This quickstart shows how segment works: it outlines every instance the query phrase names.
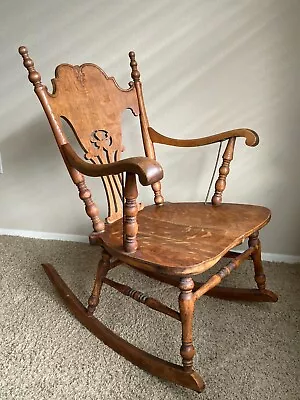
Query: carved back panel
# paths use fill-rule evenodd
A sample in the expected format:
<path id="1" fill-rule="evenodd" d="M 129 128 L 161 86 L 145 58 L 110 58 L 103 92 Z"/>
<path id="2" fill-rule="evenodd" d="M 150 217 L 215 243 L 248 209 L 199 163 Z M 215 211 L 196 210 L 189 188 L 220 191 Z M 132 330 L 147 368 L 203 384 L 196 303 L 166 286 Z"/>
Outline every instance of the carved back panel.
<path id="1" fill-rule="evenodd" d="M 53 87 L 53 94 L 48 94 L 50 106 L 57 122 L 61 128 L 60 117 L 66 120 L 71 127 L 79 142 L 85 154 L 85 158 L 94 163 L 107 163 L 118 161 L 123 150 L 121 128 L 121 114 L 126 109 L 131 109 L 135 116 L 139 114 L 139 108 L 135 88 L 132 84 L 127 91 L 120 88 L 114 78 L 110 78 L 97 66 L 93 64 L 84 64 L 80 66 L 74 66 L 67 64 L 61 64 L 56 68 L 55 77 L 52 81 Z M 122 176 L 110 176 L 102 178 L 106 193 L 108 204 L 108 214 L 107 221 L 112 222 L 122 216 Z"/>
<path id="2" fill-rule="evenodd" d="M 29 56 L 27 48 L 21 45 L 19 52 L 23 59 L 23 64 L 28 71 L 28 79 L 32 84 L 46 114 L 59 147 L 69 142 L 63 130 L 61 118 L 69 124 L 84 152 L 85 159 L 97 164 L 118 161 L 123 150 L 121 128 L 121 114 L 126 109 L 130 109 L 135 116 L 139 116 L 144 149 L 147 157 L 155 159 L 154 147 L 148 131 L 149 125 L 143 99 L 142 87 L 134 51 L 129 53 L 132 82 L 129 83 L 129 89 L 121 89 L 115 79 L 107 76 L 103 70 L 96 65 L 88 63 L 80 66 L 67 64 L 60 64 L 55 71 L 55 77 L 52 81 L 53 93 L 49 93 L 46 87 L 42 83 L 40 74 L 36 71 L 33 60 Z M 110 176 L 102 178 L 108 200 L 108 216 L 106 220 L 110 223 L 122 217 L 122 176 Z M 77 185 L 79 192 L 79 197 L 84 201 L 87 213 L 93 224 L 94 232 L 101 232 L 104 228 L 104 224 L 99 218 L 98 210 L 85 183 L 84 176 L 69 166 L 65 159 L 72 180 Z M 155 194 L 154 198 L 155 204 L 161 204 L 164 200 L 161 194 L 159 181 L 151 186 Z"/>

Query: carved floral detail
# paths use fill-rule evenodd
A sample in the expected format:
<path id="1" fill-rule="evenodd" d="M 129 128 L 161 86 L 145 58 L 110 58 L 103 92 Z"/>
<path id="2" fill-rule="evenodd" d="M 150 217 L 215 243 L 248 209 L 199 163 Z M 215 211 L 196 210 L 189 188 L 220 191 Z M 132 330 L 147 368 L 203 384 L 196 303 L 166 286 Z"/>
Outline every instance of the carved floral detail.
<path id="1" fill-rule="evenodd" d="M 108 151 L 112 150 L 112 145 L 113 141 L 112 137 L 108 132 L 108 131 L 100 129 L 98 129 L 93 131 L 90 135 L 90 142 L 92 145 L 89 149 L 89 150 L 84 157 L 88 160 L 94 159 L 92 158 L 99 156 L 99 152 L 103 150 Z"/>

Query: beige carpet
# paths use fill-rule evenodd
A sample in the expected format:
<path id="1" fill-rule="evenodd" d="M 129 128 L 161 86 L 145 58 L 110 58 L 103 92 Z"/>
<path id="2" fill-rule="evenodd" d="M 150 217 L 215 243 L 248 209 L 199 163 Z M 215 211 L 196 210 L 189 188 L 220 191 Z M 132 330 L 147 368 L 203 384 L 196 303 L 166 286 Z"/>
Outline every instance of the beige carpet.
<path id="1" fill-rule="evenodd" d="M 76 243 L 39 240 L 1 236 L 0 241 L 1 263 L 0 272 L 1 298 L 0 321 L 0 399 L 28 400 L 71 399 L 141 399 L 166 400 L 173 399 L 233 400 L 300 399 L 299 382 L 299 355 L 300 265 L 265 263 L 269 287 L 281 295 L 277 304 L 241 303 L 228 302 L 204 297 L 197 304 L 194 330 L 197 353 L 195 360 L 196 369 L 203 375 L 207 388 L 201 395 L 151 376 L 132 365 L 100 342 L 72 317 L 57 296 L 40 266 L 41 262 L 52 262 L 81 299 L 86 299 L 91 289 L 91 282 L 99 255 L 99 249 Z M 101 320 L 131 342 L 159 356 L 163 356 L 174 362 L 179 362 L 180 324 L 176 321 L 161 315 L 106 287 L 102 299 Z M 109 274 L 116 279 L 160 298 L 165 298 L 167 304 L 177 305 L 177 290 L 155 282 L 124 267 L 120 267 Z M 227 283 L 251 287 L 253 283 L 253 272 L 249 262 L 228 278 Z"/>

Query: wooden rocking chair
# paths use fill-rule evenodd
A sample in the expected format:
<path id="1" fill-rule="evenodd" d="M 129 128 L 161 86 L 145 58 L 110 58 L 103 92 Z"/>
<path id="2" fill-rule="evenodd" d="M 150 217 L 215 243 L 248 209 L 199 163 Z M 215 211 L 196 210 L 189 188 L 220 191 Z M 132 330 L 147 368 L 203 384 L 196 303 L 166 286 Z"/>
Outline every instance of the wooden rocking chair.
<path id="1" fill-rule="evenodd" d="M 67 286 L 51 264 L 43 264 L 45 271 L 69 309 L 82 324 L 107 345 L 137 366 L 154 375 L 199 392 L 204 388 L 204 381 L 193 368 L 194 347 L 192 337 L 192 327 L 195 301 L 204 295 L 230 300 L 277 302 L 277 295 L 265 288 L 265 280 L 261 259 L 261 247 L 257 232 L 270 221 L 270 210 L 260 206 L 221 203 L 237 137 L 244 137 L 247 146 L 257 146 L 259 139 L 255 132 L 248 129 L 238 129 L 198 139 L 180 140 L 161 135 L 149 126 L 143 99 L 140 77 L 134 52 L 129 52 L 132 82 L 126 90 L 120 88 L 115 79 L 106 75 L 103 70 L 93 64 L 74 65 L 62 64 L 56 68 L 52 95 L 44 86 L 26 47 L 20 47 L 19 52 L 28 71 L 28 76 L 47 116 L 63 159 L 85 205 L 86 212 L 93 224 L 93 231 L 89 237 L 91 245 L 98 245 L 103 249 L 92 292 L 86 308 Z M 183 366 L 164 361 L 128 343 L 103 325 L 93 314 L 99 302 L 99 296 L 103 282 L 127 296 L 181 322 L 182 326 L 182 344 L 180 350 Z M 223 141 L 227 142 L 211 202 L 176 203 L 164 202 L 160 181 L 163 177 L 163 170 L 155 158 L 154 143 L 180 147 L 202 146 Z M 155 299 L 106 277 L 108 271 L 123 263 L 150 277 L 179 288 L 179 311 L 170 308 Z M 144 148 L 146 157 L 119 159 L 122 151 L 121 114 L 126 109 L 130 109 L 134 115 L 139 117 Z M 218 287 L 219 283 L 246 259 L 253 259 L 257 289 L 246 289 Z M 101 177 L 107 195 L 108 215 L 105 223 L 99 218 L 98 210 L 86 185 L 84 176 Z M 154 192 L 154 204 L 143 208 L 137 201 L 136 176 L 143 186 L 151 185 Z M 86 161 L 79 157 L 69 143 L 62 127 L 61 118 L 68 122 L 83 150 Z M 194 282 L 193 277 L 213 267 L 223 257 L 233 259 L 204 283 Z M 248 249 L 242 253 L 231 251 L 248 237 Z M 123 172 L 127 176 L 123 186 Z"/>

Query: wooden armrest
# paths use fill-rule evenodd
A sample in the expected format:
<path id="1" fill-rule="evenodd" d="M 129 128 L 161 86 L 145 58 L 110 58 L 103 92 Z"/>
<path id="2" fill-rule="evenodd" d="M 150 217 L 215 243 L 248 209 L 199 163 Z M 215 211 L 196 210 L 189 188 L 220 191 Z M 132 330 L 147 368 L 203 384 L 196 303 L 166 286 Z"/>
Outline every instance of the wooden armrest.
<path id="1" fill-rule="evenodd" d="M 114 175 L 124 172 L 127 172 L 138 175 L 140 183 L 144 186 L 150 185 L 162 179 L 163 177 L 163 172 L 162 168 L 158 162 L 152 159 L 145 157 L 134 157 L 107 164 L 96 165 L 86 162 L 80 158 L 69 143 L 60 146 L 62 154 L 70 166 L 85 175 L 94 177 Z"/>
<path id="2" fill-rule="evenodd" d="M 222 141 L 229 139 L 233 137 L 245 137 L 245 141 L 246 145 L 253 147 L 259 144 L 259 136 L 255 131 L 245 128 L 232 130 L 224 132 L 214 135 L 201 138 L 193 139 L 176 139 L 164 136 L 153 129 L 154 128 L 148 127 L 150 137 L 153 143 L 157 143 L 162 144 L 179 147 L 194 147 L 206 145 Z"/>

